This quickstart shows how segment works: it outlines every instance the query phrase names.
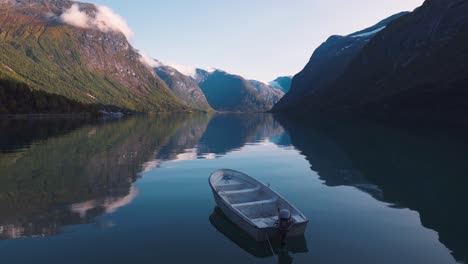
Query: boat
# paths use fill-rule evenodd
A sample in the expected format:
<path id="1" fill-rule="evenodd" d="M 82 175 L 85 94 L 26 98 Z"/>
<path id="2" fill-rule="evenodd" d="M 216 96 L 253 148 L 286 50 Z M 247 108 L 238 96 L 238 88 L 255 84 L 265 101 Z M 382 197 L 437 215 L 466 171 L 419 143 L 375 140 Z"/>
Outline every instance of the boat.
<path id="1" fill-rule="evenodd" d="M 228 219 L 242 229 L 251 237 L 257 241 L 263 241 L 276 238 L 280 238 L 283 242 L 289 237 L 303 236 L 307 226 L 308 220 L 303 214 L 280 195 L 264 184 L 250 176 L 241 172 L 229 169 L 221 169 L 213 172 L 209 177 L 209 184 L 212 190 L 216 204 Z"/>

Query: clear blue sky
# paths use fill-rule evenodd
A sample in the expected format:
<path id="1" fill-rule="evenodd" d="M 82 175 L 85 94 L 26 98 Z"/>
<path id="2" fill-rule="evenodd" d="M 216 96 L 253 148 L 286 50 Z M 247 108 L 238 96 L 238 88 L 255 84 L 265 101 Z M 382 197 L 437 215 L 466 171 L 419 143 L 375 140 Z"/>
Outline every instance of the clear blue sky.
<path id="1" fill-rule="evenodd" d="M 132 44 L 149 55 L 164 62 L 199 67 L 214 67 L 252 79 L 268 81 L 282 75 L 294 75 L 304 67 L 315 48 L 333 34 L 345 35 L 372 25 L 391 15 L 404 10 L 411 11 L 422 4 L 424 0 L 287 0 L 238 0 L 234 1 L 220 0 L 141 0 L 137 1 L 119 0 L 83 0 L 108 6 L 125 18 L 135 33 L 131 40 Z"/>

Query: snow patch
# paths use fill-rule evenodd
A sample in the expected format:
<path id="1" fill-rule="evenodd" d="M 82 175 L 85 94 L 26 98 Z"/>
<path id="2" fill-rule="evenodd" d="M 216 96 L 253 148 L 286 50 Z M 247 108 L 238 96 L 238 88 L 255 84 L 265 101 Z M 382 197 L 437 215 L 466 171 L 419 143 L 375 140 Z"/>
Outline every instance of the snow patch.
<path id="1" fill-rule="evenodd" d="M 365 37 L 373 35 L 377 33 L 385 28 L 386 28 L 386 26 L 382 26 L 384 27 L 381 27 L 377 29 L 372 31 L 366 32 L 359 34 L 350 36 L 350 37 L 355 38 L 361 37 Z"/>
<path id="2" fill-rule="evenodd" d="M 353 44 L 349 44 L 351 45 L 348 45 L 344 47 L 340 50 L 337 52 L 336 51 L 336 55 L 340 54 L 340 53 L 349 48 L 353 46 Z"/>

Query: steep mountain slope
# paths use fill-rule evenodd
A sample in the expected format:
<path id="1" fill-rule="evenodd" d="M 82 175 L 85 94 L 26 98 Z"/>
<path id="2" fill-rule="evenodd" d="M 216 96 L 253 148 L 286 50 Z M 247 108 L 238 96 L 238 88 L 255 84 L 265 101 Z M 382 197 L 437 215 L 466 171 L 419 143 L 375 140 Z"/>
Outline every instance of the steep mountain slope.
<path id="1" fill-rule="evenodd" d="M 269 83 L 269 86 L 272 87 L 279 89 L 285 93 L 288 93 L 290 90 L 292 82 L 292 77 L 290 76 L 281 76 L 283 77 L 279 77 Z"/>
<path id="2" fill-rule="evenodd" d="M 265 101 L 269 104 L 273 105 L 278 102 L 278 100 L 284 96 L 284 92 L 281 90 L 275 87 L 270 86 L 262 82 L 254 80 L 248 80 L 248 81 L 257 91 L 261 99 Z"/>
<path id="3" fill-rule="evenodd" d="M 33 89 L 60 95 L 83 103 L 115 106 L 136 111 L 158 111 L 181 110 L 186 109 L 160 79 L 144 64 L 140 61 L 141 57 L 135 49 L 129 44 L 125 35 L 117 28 L 106 22 L 106 16 L 109 12 L 98 6 L 64 0 L 44 0 L 40 1 L 18 0 L 9 0 L 0 2 L 0 78 L 13 80 L 24 83 Z M 81 18 L 69 21 L 65 19 L 65 14 L 73 13 Z M 85 21 L 83 25 L 69 25 L 81 21 Z"/>
<path id="4" fill-rule="evenodd" d="M 163 80 L 176 96 L 189 107 L 199 110 L 206 111 L 213 111 L 206 98 L 203 92 L 196 82 L 189 77 L 184 75 L 172 67 L 166 66 L 162 64 L 154 68 L 155 73 Z"/>
<path id="5" fill-rule="evenodd" d="M 315 50 L 310 60 L 303 70 L 293 77 L 290 91 L 282 98 L 274 108 L 275 111 L 286 109 L 293 106 L 305 96 L 310 95 L 317 91 L 325 88 L 335 81 L 347 68 L 351 62 L 368 42 L 381 30 L 385 28 L 390 22 L 408 13 L 402 12 L 385 19 L 373 26 L 346 36 L 341 36 L 335 35 L 330 37 L 320 46 Z"/>
<path id="6" fill-rule="evenodd" d="M 198 69 L 196 75 L 193 80 L 197 81 L 213 109 L 220 111 L 237 112 L 262 112 L 270 110 L 275 103 L 284 95 L 280 90 L 271 88 L 265 84 L 255 81 L 249 81 L 240 76 L 227 73 L 221 70 L 217 70 L 210 72 L 204 70 Z"/>
<path id="7" fill-rule="evenodd" d="M 412 13 L 393 22 L 369 43 L 356 58 L 337 83 L 325 91 L 304 100 L 302 106 L 309 105 L 315 110 L 326 111 L 354 112 L 367 115 L 371 114 L 380 118 L 429 120 L 436 121 L 462 122 L 467 121 L 468 83 L 468 2 L 461 0 L 427 0 L 423 5 Z"/>

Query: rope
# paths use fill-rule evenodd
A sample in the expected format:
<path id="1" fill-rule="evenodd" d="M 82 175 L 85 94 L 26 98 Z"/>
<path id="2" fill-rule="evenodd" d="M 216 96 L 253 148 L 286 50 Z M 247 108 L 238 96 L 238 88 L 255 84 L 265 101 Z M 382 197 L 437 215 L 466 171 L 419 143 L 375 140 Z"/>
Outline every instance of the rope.
<path id="1" fill-rule="evenodd" d="M 274 251 L 268 235 L 267 230 L 265 230 L 266 237 L 269 245 L 269 247 L 273 255 L 273 256 L 277 261 L 278 264 L 279 262 L 279 257 L 277 257 Z"/>

